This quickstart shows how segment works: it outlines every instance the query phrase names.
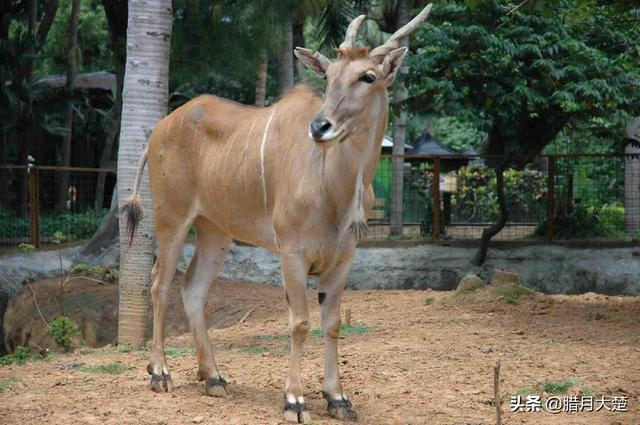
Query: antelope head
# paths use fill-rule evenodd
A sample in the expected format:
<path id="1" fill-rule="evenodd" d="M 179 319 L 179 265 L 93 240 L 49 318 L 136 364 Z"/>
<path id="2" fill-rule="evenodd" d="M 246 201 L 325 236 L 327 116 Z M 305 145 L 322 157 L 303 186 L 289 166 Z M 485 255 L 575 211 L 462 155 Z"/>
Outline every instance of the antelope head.
<path id="1" fill-rule="evenodd" d="M 327 79 L 327 85 L 323 105 L 317 115 L 309 124 L 309 135 L 317 143 L 324 143 L 334 141 L 343 142 L 353 133 L 363 128 L 371 128 L 372 124 L 379 117 L 370 109 L 383 104 L 385 113 L 387 106 L 387 89 L 391 86 L 407 52 L 407 47 L 400 47 L 402 39 L 414 33 L 429 15 L 432 5 L 430 3 L 410 22 L 398 30 L 382 45 L 371 50 L 355 47 L 358 30 L 365 18 L 362 14 L 350 23 L 344 40 L 338 48 L 336 60 L 332 61 L 320 53 L 299 47 L 294 50 L 296 57 L 308 68 Z"/>

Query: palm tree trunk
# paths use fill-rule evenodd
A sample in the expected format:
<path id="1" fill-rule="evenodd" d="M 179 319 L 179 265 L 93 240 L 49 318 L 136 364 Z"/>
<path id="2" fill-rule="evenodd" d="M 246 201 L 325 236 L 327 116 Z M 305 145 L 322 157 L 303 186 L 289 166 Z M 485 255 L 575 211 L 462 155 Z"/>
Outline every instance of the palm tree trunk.
<path id="1" fill-rule="evenodd" d="M 64 115 L 66 132 L 62 144 L 62 152 L 61 161 L 59 165 L 68 167 L 71 162 L 71 148 L 73 132 L 73 117 L 74 119 L 73 106 L 71 100 L 73 92 L 73 85 L 77 71 L 77 60 L 79 13 L 79 0 L 72 0 L 71 5 L 71 14 L 69 20 L 68 47 L 67 56 L 66 76 L 65 91 L 68 98 L 68 103 Z M 67 188 L 69 184 L 69 174 L 66 170 L 59 174 L 58 189 L 58 200 L 57 205 L 61 207 L 64 206 L 67 195 Z"/>
<path id="2" fill-rule="evenodd" d="M 170 52 L 170 40 L 172 28 L 172 0 L 130 0 L 128 9 L 127 56 L 123 92 L 123 104 L 118 161 L 118 198 L 121 207 L 132 193 L 138 160 L 146 147 L 148 139 L 156 123 L 166 115 L 168 96 L 168 75 Z M 151 196 L 147 173 L 145 171 L 139 193 L 145 214 L 131 243 L 127 244 L 125 217 L 120 217 L 120 237 L 121 243 L 120 260 L 118 343 L 123 343 L 138 347 L 144 345 L 147 334 L 147 319 L 149 315 L 149 302 L 151 271 L 153 263 L 153 232 Z"/>
<path id="3" fill-rule="evenodd" d="M 261 60 L 258 68 L 256 85 L 255 98 L 255 106 L 261 107 L 265 106 L 266 94 L 267 73 L 268 57 L 265 49 L 261 53 Z"/>
<path id="4" fill-rule="evenodd" d="M 393 147 L 392 151 L 394 155 L 392 159 L 392 189 L 390 216 L 390 230 L 392 236 L 397 236 L 402 234 L 403 230 L 403 197 L 404 175 L 404 149 L 406 129 L 407 114 L 403 107 L 403 103 L 407 99 L 408 95 L 404 82 L 405 77 L 408 73 L 408 66 L 405 62 L 401 67 L 398 74 L 398 80 L 395 84 L 394 95 L 394 100 L 396 107 L 396 113 L 393 120 Z M 400 28 L 409 22 L 410 0 L 399 0 L 397 8 L 396 28 Z M 401 45 L 408 47 L 408 36 L 402 40 Z"/>
<path id="5" fill-rule="evenodd" d="M 285 20 L 283 24 L 283 31 L 284 29 L 282 47 L 279 55 L 278 68 L 278 79 L 280 91 L 281 93 L 293 87 L 294 83 L 294 73 L 293 50 L 292 20 L 290 14 Z"/>

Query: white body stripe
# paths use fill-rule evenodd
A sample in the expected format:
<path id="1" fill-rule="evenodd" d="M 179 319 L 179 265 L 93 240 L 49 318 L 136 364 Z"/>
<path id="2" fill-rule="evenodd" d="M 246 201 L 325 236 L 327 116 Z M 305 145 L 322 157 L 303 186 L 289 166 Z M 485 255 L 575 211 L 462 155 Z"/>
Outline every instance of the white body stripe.
<path id="1" fill-rule="evenodd" d="M 266 125 L 261 144 L 260 151 L 261 173 L 261 177 L 263 194 L 263 198 L 265 213 L 268 213 L 267 204 L 268 200 L 267 195 L 266 183 L 265 172 L 265 147 L 267 140 L 269 128 L 275 111 L 275 106 L 270 115 Z"/>

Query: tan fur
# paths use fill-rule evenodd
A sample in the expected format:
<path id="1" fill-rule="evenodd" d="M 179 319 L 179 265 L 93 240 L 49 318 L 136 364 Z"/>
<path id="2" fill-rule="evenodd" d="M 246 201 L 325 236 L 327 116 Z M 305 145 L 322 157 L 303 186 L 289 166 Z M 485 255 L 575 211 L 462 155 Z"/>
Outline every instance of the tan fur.
<path id="1" fill-rule="evenodd" d="M 154 333 L 149 371 L 152 375 L 152 388 L 159 392 L 171 387 L 164 351 L 164 319 L 168 291 L 185 237 L 193 224 L 197 228 L 196 252 L 186 276 L 182 297 L 190 322 L 199 363 L 198 376 L 207 381 L 207 393 L 225 396 L 204 322 L 204 302 L 208 288 L 222 266 L 230 241 L 234 239 L 268 249 L 280 255 L 284 288 L 289 307 L 289 319 L 292 342 L 290 371 L 286 387 L 286 399 L 299 404 L 303 403 L 300 373 L 303 344 L 311 327 L 305 294 L 308 275 L 320 275 L 319 290 L 327 295 L 321 306 L 322 325 L 325 335 L 325 378 L 323 389 L 333 416 L 344 419 L 355 419 L 355 411 L 331 403 L 336 400 L 347 403 L 339 380 L 337 348 L 341 298 L 358 239 L 366 229 L 366 215 L 373 205 L 372 183 L 387 122 L 388 108 L 387 91 L 407 49 L 397 50 L 382 58 L 370 58 L 367 49 L 342 48 L 333 64 L 319 53 L 296 48 L 296 55 L 313 71 L 327 75 L 327 89 L 324 97 L 305 86 L 296 86 L 271 107 L 263 108 L 242 105 L 210 95 L 197 97 L 176 110 L 158 124 L 150 138 L 148 150 L 149 174 L 153 199 L 153 213 L 158 249 L 158 258 L 153 271 Z M 309 137 L 309 123 L 315 119 L 326 119 L 333 123 L 331 140 L 319 143 Z M 310 414 L 285 409 L 285 419 L 307 422 Z M 130 204 L 132 224 L 137 220 L 135 195 Z M 364 73 L 376 75 L 375 82 L 371 84 L 361 81 Z M 362 18 L 350 27 L 352 41 Z M 138 181 L 145 162 L 141 158 Z"/>

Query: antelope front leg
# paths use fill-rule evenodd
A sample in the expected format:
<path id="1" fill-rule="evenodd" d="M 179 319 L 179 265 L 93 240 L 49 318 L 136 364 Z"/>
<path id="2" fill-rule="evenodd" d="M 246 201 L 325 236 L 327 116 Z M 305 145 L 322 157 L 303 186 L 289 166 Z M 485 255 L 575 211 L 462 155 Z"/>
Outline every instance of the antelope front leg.
<path id="1" fill-rule="evenodd" d="M 325 354 L 324 375 L 323 394 L 327 402 L 327 408 L 330 415 L 337 419 L 345 421 L 356 421 L 357 413 L 352 407 L 351 403 L 343 392 L 339 376 L 338 357 L 338 340 L 341 323 L 340 310 L 342 293 L 347 281 L 347 276 L 351 268 L 352 258 L 340 263 L 330 272 L 320 277 L 319 290 L 319 299 L 321 314 L 321 324 L 324 334 Z"/>
<path id="2" fill-rule="evenodd" d="M 289 324 L 291 336 L 291 346 L 290 369 L 285 391 L 284 420 L 299 423 L 309 423 L 311 419 L 308 409 L 303 397 L 300 373 L 301 363 L 303 352 L 303 346 L 310 329 L 310 322 L 305 293 L 309 266 L 300 254 L 292 253 L 284 253 L 281 257 L 283 284 L 289 309 Z"/>

